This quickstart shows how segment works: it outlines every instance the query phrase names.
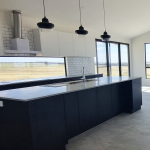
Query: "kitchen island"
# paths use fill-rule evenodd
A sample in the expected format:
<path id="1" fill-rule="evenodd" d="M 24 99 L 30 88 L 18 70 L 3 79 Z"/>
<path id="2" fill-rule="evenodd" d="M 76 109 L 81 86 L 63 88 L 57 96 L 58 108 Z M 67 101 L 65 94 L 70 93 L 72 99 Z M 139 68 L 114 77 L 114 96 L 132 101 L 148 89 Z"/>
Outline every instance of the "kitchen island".
<path id="1" fill-rule="evenodd" d="M 99 124 L 124 112 L 127 113 L 133 113 L 141 108 L 142 103 L 141 78 L 123 77 L 102 77 L 91 80 L 85 82 L 81 81 L 72 83 L 63 83 L 59 85 L 55 85 L 51 84 L 10 90 L 0 91 L 0 100 L 2 104 L 0 108 L 0 149 L 4 150 L 64 150 L 68 140 L 69 139 Z"/>

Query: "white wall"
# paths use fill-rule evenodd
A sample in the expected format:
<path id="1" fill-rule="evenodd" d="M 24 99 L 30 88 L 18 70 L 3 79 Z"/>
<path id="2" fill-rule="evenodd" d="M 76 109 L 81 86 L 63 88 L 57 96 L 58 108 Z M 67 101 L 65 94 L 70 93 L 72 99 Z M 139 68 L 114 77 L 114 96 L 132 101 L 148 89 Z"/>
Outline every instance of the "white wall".
<path id="1" fill-rule="evenodd" d="M 146 79 L 145 68 L 145 43 L 150 43 L 150 32 L 148 32 L 131 39 L 132 45 L 131 44 L 132 52 L 132 70 L 133 76 L 140 77 L 142 77 L 142 84 L 145 85 L 149 85 L 150 87 L 150 79 Z"/>

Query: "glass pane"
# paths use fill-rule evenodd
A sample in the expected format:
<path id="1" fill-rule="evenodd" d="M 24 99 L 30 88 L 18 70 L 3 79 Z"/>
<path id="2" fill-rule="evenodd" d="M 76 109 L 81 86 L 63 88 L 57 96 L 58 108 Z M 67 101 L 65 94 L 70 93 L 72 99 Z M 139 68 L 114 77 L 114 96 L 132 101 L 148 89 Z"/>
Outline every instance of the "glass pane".
<path id="1" fill-rule="evenodd" d="M 97 74 L 97 60 L 95 56 L 94 58 L 95 70 L 95 74 Z"/>
<path id="2" fill-rule="evenodd" d="M 146 70 L 147 74 L 147 78 L 150 78 L 150 68 L 147 68 Z"/>
<path id="3" fill-rule="evenodd" d="M 129 68 L 128 55 L 128 46 L 126 45 L 121 44 L 120 46 L 121 50 L 121 68 L 122 76 L 129 76 Z"/>
<path id="4" fill-rule="evenodd" d="M 150 67 L 150 44 L 146 44 L 146 67 Z"/>
<path id="5" fill-rule="evenodd" d="M 1 57 L 0 60 L 0 82 L 4 82 L 18 80 L 33 79 L 40 78 L 44 78 L 58 76 L 65 76 L 65 69 L 64 62 L 64 58 L 42 58 L 16 57 Z"/>
<path id="6" fill-rule="evenodd" d="M 107 67 L 100 67 L 99 65 L 98 71 L 104 75 L 102 76 L 107 76 Z"/>
<path id="7" fill-rule="evenodd" d="M 110 43 L 109 46 L 110 55 L 110 59 L 111 73 L 112 76 L 119 76 L 119 62 L 118 57 L 119 59 L 118 54 L 118 44 Z"/>
<path id="8" fill-rule="evenodd" d="M 106 52 L 106 44 L 103 42 L 97 42 L 97 54 L 98 68 L 98 73 L 102 73 L 104 75 L 102 76 L 107 76 L 107 67 Z"/>

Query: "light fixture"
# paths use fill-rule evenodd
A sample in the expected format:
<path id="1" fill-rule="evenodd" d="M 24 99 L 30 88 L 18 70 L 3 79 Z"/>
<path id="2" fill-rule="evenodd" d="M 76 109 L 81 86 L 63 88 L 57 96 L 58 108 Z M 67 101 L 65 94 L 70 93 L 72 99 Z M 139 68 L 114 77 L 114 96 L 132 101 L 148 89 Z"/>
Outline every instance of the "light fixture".
<path id="1" fill-rule="evenodd" d="M 103 35 L 101 35 L 102 40 L 105 41 L 110 41 L 108 40 L 112 37 L 111 36 L 107 34 L 106 29 L 105 16 L 105 9 L 104 0 L 103 1 L 103 5 L 104 17 L 104 21 L 105 33 L 104 31 Z"/>
<path id="2" fill-rule="evenodd" d="M 45 12 L 45 5 L 44 0 L 43 0 L 44 14 L 44 19 L 43 17 L 42 22 L 37 23 L 37 25 L 39 28 L 48 29 L 53 29 L 54 28 L 54 24 L 53 23 L 49 23 L 49 21 L 46 17 Z"/>
<path id="3" fill-rule="evenodd" d="M 88 31 L 83 29 L 85 28 L 82 26 L 81 16 L 82 18 L 81 13 L 81 11 L 80 0 L 79 0 L 79 4 L 80 18 L 80 25 L 79 30 L 76 30 L 75 33 L 77 33 L 78 36 L 81 36 L 86 37 L 88 33 Z"/>

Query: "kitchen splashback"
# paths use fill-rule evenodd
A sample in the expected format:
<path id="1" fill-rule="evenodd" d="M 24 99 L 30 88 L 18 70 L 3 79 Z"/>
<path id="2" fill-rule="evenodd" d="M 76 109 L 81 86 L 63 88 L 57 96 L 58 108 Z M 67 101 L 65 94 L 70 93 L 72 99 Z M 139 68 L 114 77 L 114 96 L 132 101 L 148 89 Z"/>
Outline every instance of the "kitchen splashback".
<path id="1" fill-rule="evenodd" d="M 13 37 L 13 31 L 14 33 L 12 26 L 8 25 L 1 25 L 1 29 L 2 35 L 3 40 L 4 50 L 8 50 L 12 49 L 10 47 L 10 39 L 14 38 Z M 22 28 L 22 38 L 27 39 L 29 40 L 30 50 L 32 50 L 33 52 L 34 48 L 34 40 L 33 33 L 32 29 L 26 28 Z"/>
<path id="2" fill-rule="evenodd" d="M 85 67 L 85 74 L 91 74 L 95 73 L 93 69 L 92 62 L 93 61 L 91 57 L 66 57 L 66 63 L 67 71 L 67 75 L 81 75 L 83 72 L 83 67 Z"/>

